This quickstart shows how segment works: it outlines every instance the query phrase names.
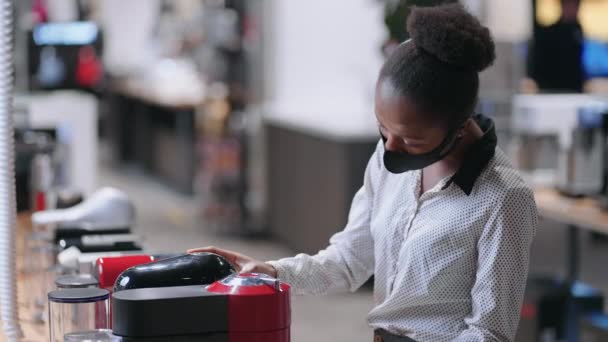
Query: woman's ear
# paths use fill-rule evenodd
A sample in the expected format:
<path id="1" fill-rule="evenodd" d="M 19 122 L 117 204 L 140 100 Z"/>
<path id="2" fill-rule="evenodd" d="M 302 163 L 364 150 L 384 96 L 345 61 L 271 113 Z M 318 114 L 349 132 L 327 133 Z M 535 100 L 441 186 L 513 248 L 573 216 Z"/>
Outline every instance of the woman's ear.
<path id="1" fill-rule="evenodd" d="M 458 129 L 457 138 L 462 138 L 465 134 L 466 129 L 467 131 L 469 124 L 470 126 L 470 119 L 467 119 Z"/>

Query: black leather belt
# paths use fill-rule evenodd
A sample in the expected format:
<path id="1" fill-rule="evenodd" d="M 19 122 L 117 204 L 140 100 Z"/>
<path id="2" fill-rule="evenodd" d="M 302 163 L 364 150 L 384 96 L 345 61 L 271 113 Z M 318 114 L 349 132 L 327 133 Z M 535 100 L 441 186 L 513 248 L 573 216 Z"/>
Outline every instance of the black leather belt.
<path id="1" fill-rule="evenodd" d="M 374 331 L 374 342 L 416 342 L 416 341 L 408 337 L 394 335 L 382 329 L 378 329 Z"/>

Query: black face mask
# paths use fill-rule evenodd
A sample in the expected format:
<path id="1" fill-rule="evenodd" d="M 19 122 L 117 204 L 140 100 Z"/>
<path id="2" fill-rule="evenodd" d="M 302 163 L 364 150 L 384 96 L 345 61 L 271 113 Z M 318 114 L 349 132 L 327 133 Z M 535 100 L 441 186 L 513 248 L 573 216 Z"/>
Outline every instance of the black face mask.
<path id="1" fill-rule="evenodd" d="M 452 130 L 446 137 L 441 144 L 429 152 L 421 154 L 411 154 L 404 152 L 397 152 L 385 150 L 383 158 L 384 164 L 387 170 L 392 173 L 398 174 L 413 170 L 418 170 L 426 167 L 439 161 L 449 154 L 461 139 L 462 137 L 456 133 L 459 130 Z M 380 132 L 383 141 L 385 146 L 387 139 Z"/>

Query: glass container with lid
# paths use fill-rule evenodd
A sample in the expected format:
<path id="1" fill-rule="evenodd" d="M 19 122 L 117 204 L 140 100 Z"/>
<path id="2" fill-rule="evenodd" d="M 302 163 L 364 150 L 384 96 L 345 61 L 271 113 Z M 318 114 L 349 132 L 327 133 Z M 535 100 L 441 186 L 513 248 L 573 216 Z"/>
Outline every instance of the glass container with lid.
<path id="1" fill-rule="evenodd" d="M 109 304 L 110 292 L 104 289 L 94 288 L 69 288 L 52 291 L 48 293 L 49 309 L 50 342 L 63 342 L 65 337 L 72 333 L 90 331 L 109 328 Z"/>

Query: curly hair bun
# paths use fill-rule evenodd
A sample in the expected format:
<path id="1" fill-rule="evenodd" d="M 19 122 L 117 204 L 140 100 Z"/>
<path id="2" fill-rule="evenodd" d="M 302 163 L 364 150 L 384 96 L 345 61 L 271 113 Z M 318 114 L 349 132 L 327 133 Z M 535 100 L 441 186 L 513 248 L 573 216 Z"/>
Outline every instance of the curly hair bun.
<path id="1" fill-rule="evenodd" d="M 492 64 L 495 58 L 495 48 L 493 40 L 487 27 L 484 26 L 460 4 L 450 4 L 431 7 L 414 7 L 407 21 L 407 29 L 416 46 L 436 58 L 448 64 L 461 68 L 480 72 Z"/>

